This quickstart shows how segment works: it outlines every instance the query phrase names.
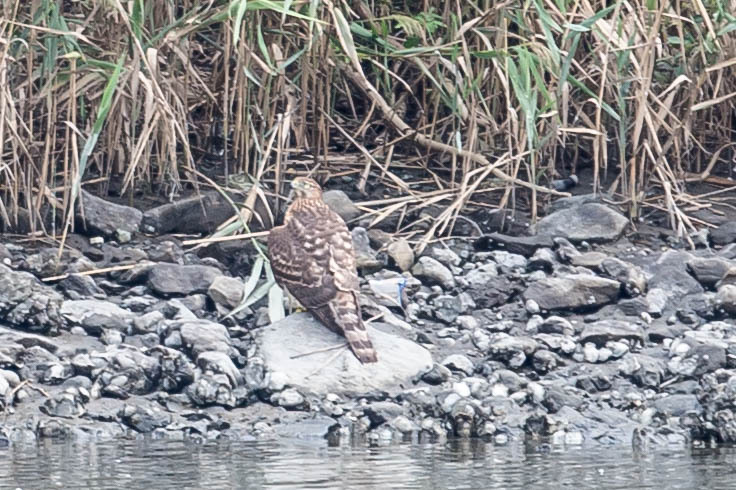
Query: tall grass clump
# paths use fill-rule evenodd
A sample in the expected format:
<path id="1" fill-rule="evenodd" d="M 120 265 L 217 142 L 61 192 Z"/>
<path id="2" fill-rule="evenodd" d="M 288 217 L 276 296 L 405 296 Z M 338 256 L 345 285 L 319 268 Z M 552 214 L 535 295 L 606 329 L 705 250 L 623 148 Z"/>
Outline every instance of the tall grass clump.
<path id="1" fill-rule="evenodd" d="M 392 199 L 364 202 L 377 224 L 392 214 L 417 216 L 424 207 L 440 205 L 440 212 L 424 227 L 400 220 L 395 231 L 406 233 L 420 249 L 435 236 L 450 233 L 462 210 L 470 204 L 506 206 L 525 202 L 533 216 L 552 191 L 549 180 L 590 168 L 594 191 L 613 194 L 635 219 L 646 206 L 666 211 L 672 227 L 684 235 L 698 224 L 687 212 L 703 203 L 690 190 L 690 183 L 727 177 L 734 162 L 736 81 L 736 5 L 730 0 L 604 2 L 587 0 L 466 1 L 186 0 L 176 2 L 136 0 L 4 1 L 0 18 L 0 221 L 6 229 L 24 229 L 57 237 L 72 228 L 82 185 L 136 203 L 136 196 L 151 192 L 168 199 L 241 173 L 275 193 L 296 172 L 316 172 L 320 177 L 352 176 L 357 189 L 365 192 L 370 181 L 380 179 L 392 193 Z"/>

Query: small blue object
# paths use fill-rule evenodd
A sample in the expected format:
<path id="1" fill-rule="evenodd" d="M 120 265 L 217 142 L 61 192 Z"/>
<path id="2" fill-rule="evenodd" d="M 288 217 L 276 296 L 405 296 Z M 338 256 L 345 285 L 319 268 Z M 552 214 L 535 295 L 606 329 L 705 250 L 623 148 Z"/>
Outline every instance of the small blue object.
<path id="1" fill-rule="evenodd" d="M 403 307 L 402 300 L 402 293 L 407 284 L 407 282 L 406 278 L 403 278 L 401 282 L 398 283 L 398 298 L 397 303 L 402 307 Z"/>

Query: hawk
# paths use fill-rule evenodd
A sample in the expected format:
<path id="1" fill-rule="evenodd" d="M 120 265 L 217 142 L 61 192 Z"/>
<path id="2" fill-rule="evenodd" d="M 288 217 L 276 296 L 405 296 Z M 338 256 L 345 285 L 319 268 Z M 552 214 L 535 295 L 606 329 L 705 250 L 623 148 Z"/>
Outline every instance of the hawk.
<path id="1" fill-rule="evenodd" d="M 377 361 L 377 356 L 362 320 L 359 298 L 359 284 L 351 234 L 342 218 L 330 209 L 322 199 L 322 191 L 318 183 L 309 178 L 297 177 L 291 183 L 294 199 L 286 211 L 283 225 L 271 229 L 268 238 L 268 254 L 276 282 L 284 288 L 329 329 L 345 336 L 352 351 L 361 363 L 372 363 Z"/>

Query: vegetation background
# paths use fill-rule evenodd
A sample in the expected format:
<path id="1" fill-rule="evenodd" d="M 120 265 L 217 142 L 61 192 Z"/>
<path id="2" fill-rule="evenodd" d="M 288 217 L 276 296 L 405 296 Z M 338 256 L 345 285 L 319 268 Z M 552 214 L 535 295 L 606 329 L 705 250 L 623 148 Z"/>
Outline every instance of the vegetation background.
<path id="1" fill-rule="evenodd" d="M 359 191 L 365 191 L 370 179 L 379 179 L 400 198 L 369 202 L 377 219 L 399 210 L 441 204 L 443 211 L 430 225 L 425 237 L 447 232 L 468 202 L 507 207 L 521 197 L 534 217 L 541 201 L 552 192 L 548 181 L 590 168 L 595 191 L 609 192 L 636 217 L 646 205 L 668 212 L 671 226 L 683 234 L 699 224 L 687 212 L 734 189 L 730 184 L 713 194 L 689 194 L 687 184 L 730 175 L 736 159 L 736 0 L 392 0 L 154 0 L 3 0 L 0 21 L 0 222 L 9 230 L 25 219 L 33 229 L 55 237 L 71 228 L 81 185 L 134 202 L 148 192 L 169 198 L 205 186 L 226 184 L 228 175 L 245 173 L 271 193 L 295 172 L 315 171 L 329 177 L 352 175 Z"/>

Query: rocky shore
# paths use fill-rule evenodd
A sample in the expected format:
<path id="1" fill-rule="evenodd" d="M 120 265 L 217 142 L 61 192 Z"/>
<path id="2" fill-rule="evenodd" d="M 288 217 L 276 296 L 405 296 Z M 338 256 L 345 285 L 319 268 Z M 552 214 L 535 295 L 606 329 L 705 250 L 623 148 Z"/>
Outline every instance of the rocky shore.
<path id="1" fill-rule="evenodd" d="M 245 241 L 189 250 L 172 233 L 196 233 L 227 218 L 227 206 L 176 203 L 144 212 L 85 195 L 85 235 L 72 235 L 58 265 L 58 249 L 0 238 L 0 446 L 43 437 L 102 438 L 142 436 L 197 439 L 285 437 L 326 438 L 332 442 L 440 441 L 453 437 L 483 437 L 500 444 L 518 441 L 571 444 L 685 445 L 703 441 L 736 442 L 736 222 L 724 222 L 690 252 L 656 239 L 644 245 L 630 241 L 628 220 L 615 209 L 589 195 L 563 199 L 524 237 L 490 232 L 478 238 L 437 242 L 416 258 L 407 242 L 376 229 L 352 228 L 361 268 L 364 313 L 380 359 L 376 365 L 361 365 L 333 334 L 302 312 L 270 324 L 266 299 L 225 318 L 242 296 L 255 254 Z M 332 191 L 326 198 L 347 219 L 360 214 L 343 193 Z"/>

